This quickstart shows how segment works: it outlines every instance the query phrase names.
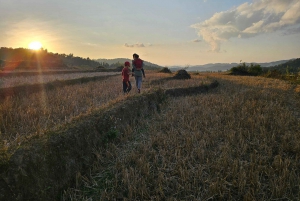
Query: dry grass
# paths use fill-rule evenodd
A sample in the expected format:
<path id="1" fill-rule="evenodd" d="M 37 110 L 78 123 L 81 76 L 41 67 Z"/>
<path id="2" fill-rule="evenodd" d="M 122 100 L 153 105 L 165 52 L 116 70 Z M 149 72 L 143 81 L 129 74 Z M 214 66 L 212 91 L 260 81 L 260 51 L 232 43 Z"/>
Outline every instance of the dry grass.
<path id="1" fill-rule="evenodd" d="M 91 73 L 74 73 L 58 74 L 42 75 L 42 74 L 38 76 L 25 76 L 5 77 L 1 77 L 0 75 L 0 88 L 4 88 L 11 87 L 28 84 L 35 84 L 46 83 L 58 80 L 67 80 L 76 79 L 84 77 L 89 77 L 104 76 L 117 74 L 119 73 L 113 72 L 93 72 Z"/>
<path id="2" fill-rule="evenodd" d="M 256 77 L 240 77 L 226 76 L 219 74 L 209 74 L 200 76 L 204 80 L 208 78 L 217 79 L 220 84 L 219 89 L 212 93 L 171 99 L 162 111 L 151 118 L 145 119 L 138 125 L 127 130 L 117 143 L 112 143 L 104 149 L 95 152 L 99 161 L 92 167 L 90 173 L 82 176 L 78 175 L 77 183 L 78 189 L 68 189 L 63 196 L 63 200 L 213 200 L 300 200 L 300 194 L 300 112 L 300 96 L 296 93 L 297 87 L 288 84 L 283 81 Z M 168 87 L 185 85 L 187 81 L 163 82 L 164 87 Z M 201 81 L 193 78 L 191 83 Z"/>
<path id="3" fill-rule="evenodd" d="M 8 146 L 12 143 L 21 143 L 24 137 L 43 133 L 46 129 L 52 129 L 64 123 L 69 122 L 75 117 L 93 110 L 94 109 L 102 106 L 116 99 L 124 98 L 121 91 L 121 86 L 120 77 L 112 77 L 106 80 L 91 82 L 83 84 L 78 84 L 70 86 L 66 86 L 53 90 L 47 91 L 43 91 L 39 93 L 35 93 L 27 97 L 15 98 L 17 97 L 9 97 L 2 101 L 0 105 L 0 126 L 1 140 L 5 141 L 5 145 Z"/>
<path id="4" fill-rule="evenodd" d="M 115 77 L 111 77 L 106 80 L 89 82 L 87 83 L 61 87 L 54 90 L 47 91 L 31 94 L 30 96 L 14 97 L 6 97 L 0 104 L 0 139 L 6 148 L 10 147 L 13 144 L 21 144 L 23 140 L 31 136 L 44 134 L 44 131 L 54 129 L 59 126 L 70 121 L 76 116 L 90 112 L 113 101 L 120 100 L 125 98 L 122 92 L 122 79 L 120 75 Z M 155 85 L 165 88 L 176 87 L 180 86 L 185 87 L 190 86 L 199 85 L 199 77 L 186 82 L 182 81 L 169 81 L 160 85 Z M 166 77 L 164 74 L 160 74 L 148 72 L 147 77 L 144 81 L 142 91 L 146 91 L 155 86 L 149 84 L 152 80 L 159 79 Z M 131 77 L 133 88 L 130 95 L 136 94 L 136 90 L 133 77 Z M 55 75 L 66 79 L 70 75 Z M 31 80 L 38 80 L 40 76 L 38 76 Z M 201 78 L 201 82 L 206 79 Z M 205 82 L 209 82 L 207 78 Z M 89 74 L 83 74 L 87 76 Z"/>

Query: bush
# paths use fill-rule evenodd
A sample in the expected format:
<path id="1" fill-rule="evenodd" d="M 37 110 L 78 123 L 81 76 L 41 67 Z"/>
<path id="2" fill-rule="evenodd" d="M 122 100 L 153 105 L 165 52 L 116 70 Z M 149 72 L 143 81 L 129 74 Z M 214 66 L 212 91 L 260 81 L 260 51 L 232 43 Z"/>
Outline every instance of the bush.
<path id="1" fill-rule="evenodd" d="M 260 75 L 262 73 L 262 69 L 260 65 L 255 65 L 251 64 L 248 70 L 248 72 L 252 75 Z"/>
<path id="2" fill-rule="evenodd" d="M 265 71 L 262 75 L 263 77 L 279 79 L 288 81 L 295 84 L 300 84 L 300 74 L 299 72 L 295 73 L 292 73 L 286 72 L 286 74 L 285 74 L 280 71 L 276 69 L 275 70 L 271 70 Z"/>
<path id="3" fill-rule="evenodd" d="M 269 70 L 262 76 L 270 78 L 282 78 L 283 77 L 282 73 L 277 70 Z"/>
<path id="4" fill-rule="evenodd" d="M 260 65 L 257 64 L 253 65 L 255 64 L 250 64 L 250 66 L 247 66 L 246 63 L 242 63 L 244 64 L 241 64 L 236 67 L 232 67 L 230 70 L 231 73 L 229 74 L 236 75 L 249 75 L 256 76 L 261 74 L 262 73 L 262 69 Z"/>

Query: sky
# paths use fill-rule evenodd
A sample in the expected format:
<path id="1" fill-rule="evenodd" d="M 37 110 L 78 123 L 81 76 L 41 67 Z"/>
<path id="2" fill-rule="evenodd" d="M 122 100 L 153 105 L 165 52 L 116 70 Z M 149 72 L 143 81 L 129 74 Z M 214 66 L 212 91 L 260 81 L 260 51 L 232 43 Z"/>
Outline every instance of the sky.
<path id="1" fill-rule="evenodd" d="M 133 53 L 139 54 L 141 59 L 163 66 L 171 66 L 176 65 L 187 66 L 211 63 L 267 62 L 296 58 L 300 58 L 300 0 L 150 0 L 68 0 L 0 0 L 0 47 L 25 48 L 33 41 L 39 41 L 48 52 L 71 54 L 79 57 L 94 59 L 132 58 Z"/>

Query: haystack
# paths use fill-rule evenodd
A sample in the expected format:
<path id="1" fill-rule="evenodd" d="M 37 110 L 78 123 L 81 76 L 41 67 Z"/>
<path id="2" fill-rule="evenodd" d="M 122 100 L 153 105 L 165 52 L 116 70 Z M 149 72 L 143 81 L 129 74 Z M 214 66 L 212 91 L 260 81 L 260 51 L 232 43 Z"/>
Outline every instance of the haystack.
<path id="1" fill-rule="evenodd" d="M 173 78 L 176 79 L 190 79 L 191 77 L 189 73 L 185 70 L 178 70 Z"/>

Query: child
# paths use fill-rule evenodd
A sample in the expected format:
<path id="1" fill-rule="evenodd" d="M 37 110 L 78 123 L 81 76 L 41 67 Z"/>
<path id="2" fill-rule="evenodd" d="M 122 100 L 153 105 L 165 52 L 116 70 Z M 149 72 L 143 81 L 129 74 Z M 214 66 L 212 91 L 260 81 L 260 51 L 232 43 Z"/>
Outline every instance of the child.
<path id="1" fill-rule="evenodd" d="M 123 91 L 125 95 L 127 93 L 128 94 L 131 89 L 131 84 L 129 79 L 129 75 L 131 74 L 129 69 L 130 65 L 130 64 L 127 60 L 124 64 L 124 68 L 122 69 L 123 85 Z"/>

